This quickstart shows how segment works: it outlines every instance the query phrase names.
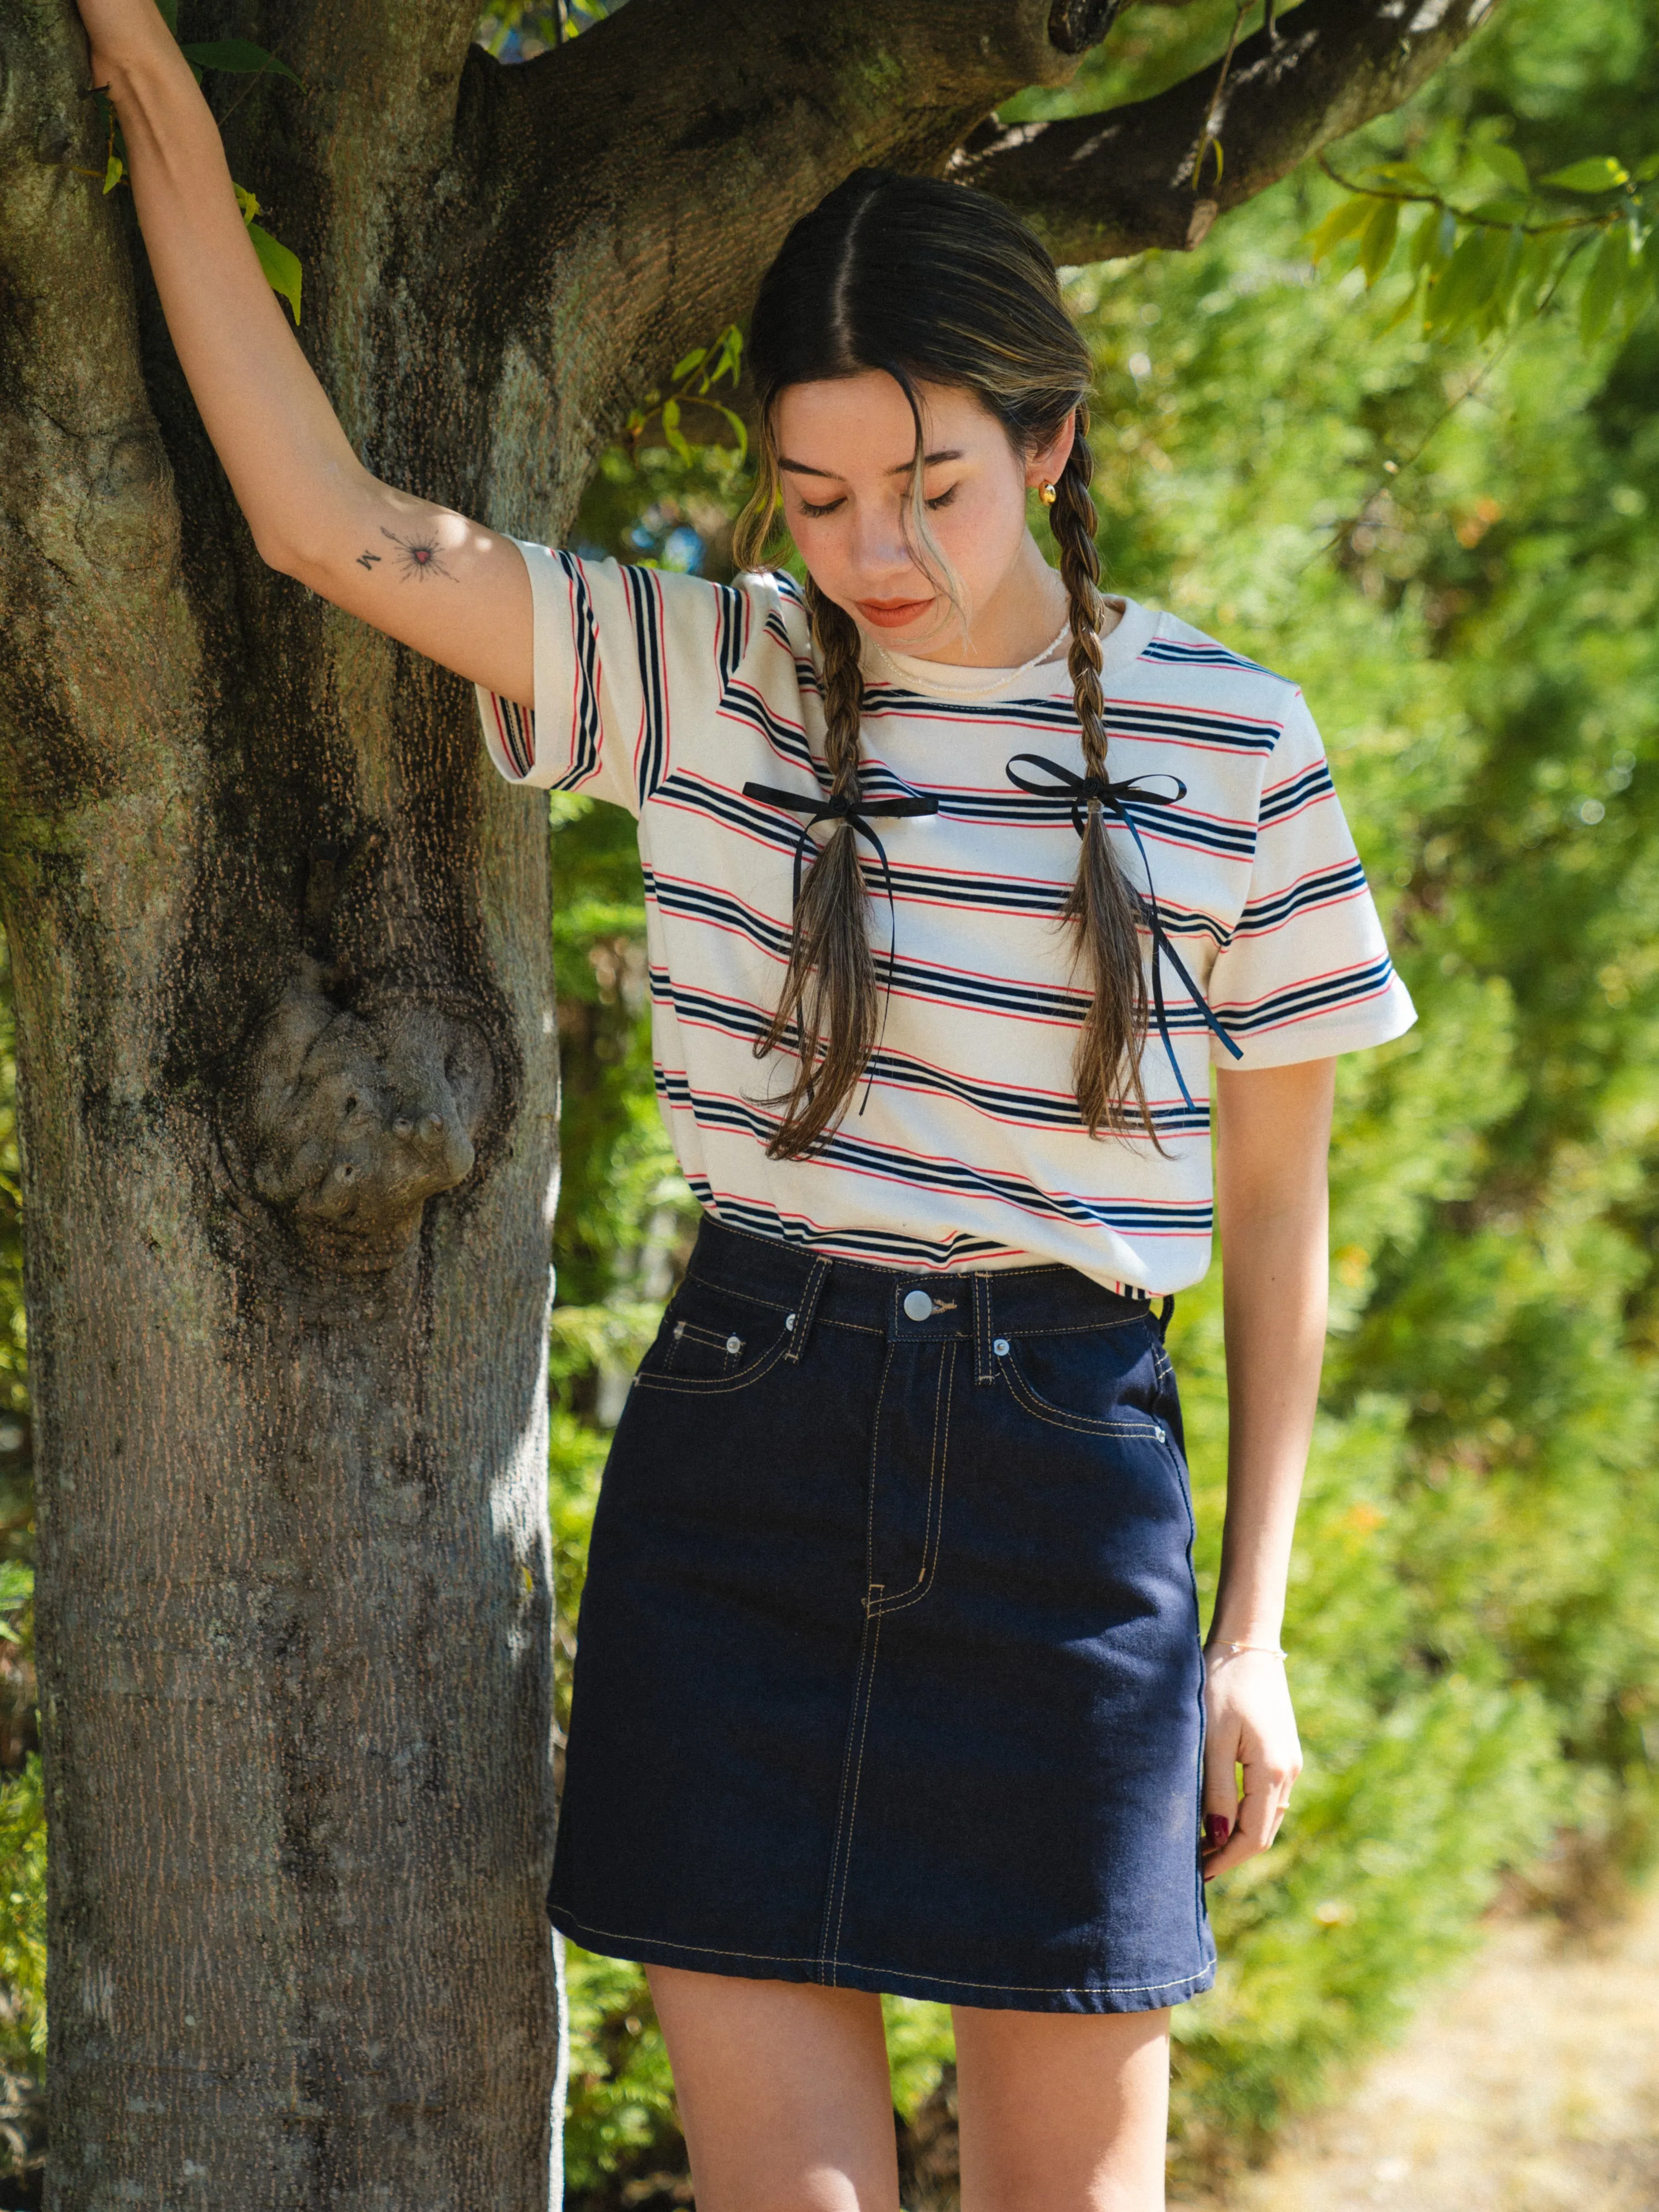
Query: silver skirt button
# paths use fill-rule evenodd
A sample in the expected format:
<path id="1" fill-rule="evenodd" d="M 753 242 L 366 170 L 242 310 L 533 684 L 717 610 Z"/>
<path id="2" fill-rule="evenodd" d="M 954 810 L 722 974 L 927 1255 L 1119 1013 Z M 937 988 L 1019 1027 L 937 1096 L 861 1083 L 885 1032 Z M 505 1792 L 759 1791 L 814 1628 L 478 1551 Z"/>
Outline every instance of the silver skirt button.
<path id="1" fill-rule="evenodd" d="M 742 1340 L 734 1334 L 728 1337 L 726 1346 L 728 1355 L 735 1356 L 742 1351 Z"/>
<path id="2" fill-rule="evenodd" d="M 1010 1350 L 1009 1340 L 999 1336 L 994 1341 L 993 1346 L 994 1353 L 1000 1357 L 1006 1356 Z"/>
<path id="3" fill-rule="evenodd" d="M 933 1301 L 929 1294 L 921 1290 L 914 1290 L 905 1295 L 902 1300 L 902 1310 L 906 1316 L 914 1322 L 919 1322 L 930 1317 L 933 1310 Z"/>

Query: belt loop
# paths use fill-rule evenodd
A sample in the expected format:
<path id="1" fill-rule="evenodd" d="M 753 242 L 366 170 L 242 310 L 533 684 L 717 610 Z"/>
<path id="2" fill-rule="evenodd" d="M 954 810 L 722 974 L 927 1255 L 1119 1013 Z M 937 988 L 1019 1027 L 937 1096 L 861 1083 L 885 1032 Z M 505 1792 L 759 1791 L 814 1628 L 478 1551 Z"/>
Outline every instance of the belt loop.
<path id="1" fill-rule="evenodd" d="M 1173 1293 L 1164 1295 L 1158 1302 L 1158 1323 L 1161 1340 L 1166 1340 L 1168 1328 L 1175 1310 L 1176 1300 Z"/>
<path id="2" fill-rule="evenodd" d="M 989 1271 L 982 1270 L 973 1273 L 976 1384 L 989 1384 L 996 1379 L 992 1347 L 991 1278 Z"/>
<path id="3" fill-rule="evenodd" d="M 831 1269 L 831 1261 L 822 1256 L 815 1256 L 811 1262 L 793 1322 L 788 1348 L 784 1356 L 786 1364 L 799 1364 L 805 1350 L 818 1301 Z"/>

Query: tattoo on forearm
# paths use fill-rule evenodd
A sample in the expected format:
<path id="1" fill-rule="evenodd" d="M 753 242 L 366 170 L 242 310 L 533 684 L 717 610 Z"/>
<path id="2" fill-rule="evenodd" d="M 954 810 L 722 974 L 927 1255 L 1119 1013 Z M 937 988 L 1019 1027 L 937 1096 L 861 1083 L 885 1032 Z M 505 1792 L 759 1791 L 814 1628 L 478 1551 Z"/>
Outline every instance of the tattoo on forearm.
<path id="1" fill-rule="evenodd" d="M 383 557 L 367 550 L 357 557 L 357 565 L 362 565 L 367 572 L 375 564 L 380 562 Z"/>
<path id="2" fill-rule="evenodd" d="M 398 566 L 404 575 L 422 579 L 434 574 L 453 581 L 453 574 L 443 564 L 434 539 L 415 538 L 405 538 L 382 527 L 380 535 L 399 549 Z M 366 566 L 368 558 L 380 559 L 380 556 L 359 556 Z"/>

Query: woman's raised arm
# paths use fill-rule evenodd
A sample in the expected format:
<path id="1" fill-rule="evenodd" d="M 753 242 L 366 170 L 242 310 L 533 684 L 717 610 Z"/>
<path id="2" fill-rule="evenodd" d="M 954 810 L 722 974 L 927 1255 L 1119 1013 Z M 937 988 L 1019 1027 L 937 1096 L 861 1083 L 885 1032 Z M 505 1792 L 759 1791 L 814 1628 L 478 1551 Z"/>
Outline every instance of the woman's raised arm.
<path id="1" fill-rule="evenodd" d="M 203 420 L 264 560 L 383 631 L 508 698 L 532 706 L 532 602 L 525 562 L 510 539 L 380 483 L 361 465 L 261 270 L 236 200 L 216 125 L 181 51 L 151 0 L 79 0 L 92 47 L 94 82 L 106 88 L 120 121 L 138 216 L 170 332 Z"/>

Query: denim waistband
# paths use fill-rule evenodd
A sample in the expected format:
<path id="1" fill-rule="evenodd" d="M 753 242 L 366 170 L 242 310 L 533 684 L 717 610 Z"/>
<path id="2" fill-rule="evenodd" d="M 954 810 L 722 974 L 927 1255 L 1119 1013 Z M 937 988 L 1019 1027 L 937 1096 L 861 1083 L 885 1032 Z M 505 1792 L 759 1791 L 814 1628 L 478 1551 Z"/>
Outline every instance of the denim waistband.
<path id="1" fill-rule="evenodd" d="M 1066 1333 L 1154 1317 L 1150 1299 L 1124 1296 L 1061 1264 L 988 1270 L 902 1270 L 830 1257 L 722 1224 L 704 1213 L 688 1267 L 689 1276 L 783 1306 L 792 1340 L 785 1359 L 799 1362 L 816 1323 L 823 1322 L 871 1330 L 900 1341 L 972 1338 L 975 1345 L 977 1377 L 988 1382 L 994 1371 L 994 1349 L 998 1337 Z M 1165 1297 L 1155 1318 L 1160 1330 L 1166 1325 L 1174 1299 Z"/>

